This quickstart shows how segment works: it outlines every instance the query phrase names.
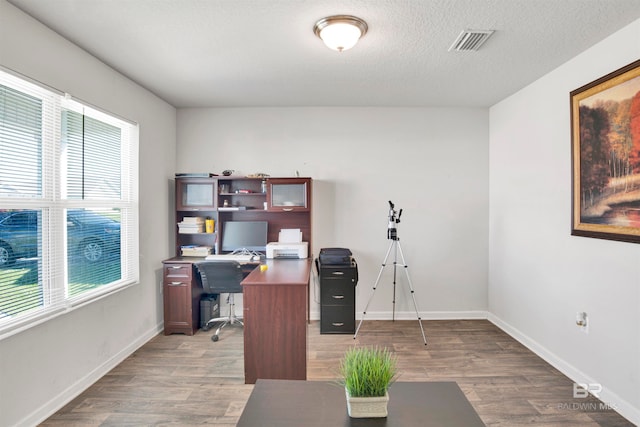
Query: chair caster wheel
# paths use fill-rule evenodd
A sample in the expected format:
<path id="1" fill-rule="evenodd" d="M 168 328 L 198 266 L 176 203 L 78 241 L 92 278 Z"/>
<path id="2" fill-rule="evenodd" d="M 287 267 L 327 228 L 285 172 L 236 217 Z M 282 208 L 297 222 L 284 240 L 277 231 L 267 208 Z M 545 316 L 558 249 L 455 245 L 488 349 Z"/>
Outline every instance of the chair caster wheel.
<path id="1" fill-rule="evenodd" d="M 211 326 L 207 325 L 206 325 L 201 328 L 201 329 L 206 332 L 207 331 L 211 329 Z"/>
<path id="2" fill-rule="evenodd" d="M 213 335 L 211 338 L 211 339 L 213 342 L 217 342 L 219 339 L 218 335 Z"/>

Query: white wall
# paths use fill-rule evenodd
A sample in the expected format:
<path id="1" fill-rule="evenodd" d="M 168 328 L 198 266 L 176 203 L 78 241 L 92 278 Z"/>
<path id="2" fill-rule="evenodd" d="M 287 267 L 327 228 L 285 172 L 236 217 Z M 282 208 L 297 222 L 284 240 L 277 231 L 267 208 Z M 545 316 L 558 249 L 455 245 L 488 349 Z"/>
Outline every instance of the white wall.
<path id="1" fill-rule="evenodd" d="M 275 176 L 293 176 L 296 172 L 313 178 L 313 253 L 316 257 L 321 247 L 346 247 L 352 250 L 359 265 L 360 280 L 357 290 L 357 309 L 359 317 L 373 291 L 373 286 L 390 243 L 386 238 L 389 200 L 403 210 L 398 230 L 418 306 L 423 318 L 470 317 L 486 317 L 487 300 L 488 166 L 488 113 L 487 109 L 421 108 L 240 108 L 220 109 L 178 109 L 178 139 L 177 171 L 219 172 L 230 168 L 241 174 L 263 172 Z M 367 319 L 391 318 L 392 302 L 392 255 L 367 312 Z M 396 318 L 417 319 L 403 269 L 398 270 Z M 318 318 L 319 305 L 312 300 L 312 317 Z"/>
<path id="2" fill-rule="evenodd" d="M 0 426 L 35 425 L 93 382 L 155 334 L 162 329 L 161 261 L 172 255 L 169 230 L 171 206 L 170 180 L 175 170 L 175 109 L 43 26 L 5 1 L 0 0 L 0 65 L 73 95 L 78 98 L 139 123 L 140 127 L 140 284 L 64 315 L 44 324 L 0 341 Z"/>
<path id="3" fill-rule="evenodd" d="M 571 194 L 571 165 L 569 92 L 640 58 L 640 21 L 636 21 L 529 86 L 491 108 L 490 113 L 490 226 L 489 309 L 496 323 L 521 340 L 576 381 L 603 384 L 602 398 L 614 404 L 622 415 L 640 424 L 640 245 L 570 236 Z M 575 325 L 577 311 L 587 311 L 590 323 L 589 333 L 585 334 Z M 571 402 L 572 392 L 567 389 L 567 401 Z"/>

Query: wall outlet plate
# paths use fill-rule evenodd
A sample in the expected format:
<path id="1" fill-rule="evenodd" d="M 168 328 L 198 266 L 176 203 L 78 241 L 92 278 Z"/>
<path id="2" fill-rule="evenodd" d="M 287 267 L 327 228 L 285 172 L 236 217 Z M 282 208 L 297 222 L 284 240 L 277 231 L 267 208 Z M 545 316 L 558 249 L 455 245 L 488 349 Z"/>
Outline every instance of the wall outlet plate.
<path id="1" fill-rule="evenodd" d="M 588 328 L 589 324 L 588 317 L 586 312 L 577 312 L 576 315 L 576 325 L 580 327 L 580 328 L 583 332 L 588 333 Z"/>

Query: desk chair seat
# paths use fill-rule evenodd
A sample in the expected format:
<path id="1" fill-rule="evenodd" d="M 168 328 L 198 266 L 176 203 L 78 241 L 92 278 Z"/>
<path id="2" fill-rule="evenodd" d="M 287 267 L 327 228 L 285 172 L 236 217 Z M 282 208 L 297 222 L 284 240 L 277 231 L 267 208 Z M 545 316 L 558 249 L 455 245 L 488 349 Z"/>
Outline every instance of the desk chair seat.
<path id="1" fill-rule="evenodd" d="M 194 263 L 200 275 L 202 285 L 205 293 L 214 294 L 228 293 L 229 314 L 226 316 L 215 318 L 208 320 L 203 327 L 204 330 L 209 330 L 214 323 L 222 322 L 218 327 L 211 339 L 215 342 L 219 340 L 219 334 L 225 326 L 230 325 L 238 324 L 243 327 L 242 317 L 235 315 L 234 293 L 242 293 L 241 281 L 243 280 L 243 275 L 241 265 L 236 261 L 224 261 L 216 260 L 214 261 L 206 261 Z"/>

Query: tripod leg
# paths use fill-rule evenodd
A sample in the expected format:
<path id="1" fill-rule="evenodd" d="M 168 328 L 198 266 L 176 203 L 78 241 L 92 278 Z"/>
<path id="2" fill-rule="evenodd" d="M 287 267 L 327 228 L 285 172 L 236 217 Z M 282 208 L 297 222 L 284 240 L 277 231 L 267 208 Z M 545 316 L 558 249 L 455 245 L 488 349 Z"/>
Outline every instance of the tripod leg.
<path id="1" fill-rule="evenodd" d="M 397 256 L 398 250 L 397 243 L 398 243 L 396 238 L 392 242 L 394 249 L 393 275 L 393 285 L 392 308 L 392 321 L 395 321 L 396 293 L 397 273 Z"/>
<path id="2" fill-rule="evenodd" d="M 392 241 L 388 249 L 380 269 L 376 280 L 373 286 L 373 289 L 371 294 L 364 309 L 362 317 L 357 327 L 354 335 L 354 339 L 356 339 L 359 330 L 364 320 L 367 310 L 374 295 L 378 284 L 384 269 L 386 266 L 387 260 L 391 251 L 394 242 Z"/>
<path id="3" fill-rule="evenodd" d="M 427 345 L 425 334 L 421 321 L 422 320 L 419 314 L 415 296 L 415 292 L 408 272 L 408 267 L 406 264 L 400 243 L 398 241 L 398 247 L 402 261 L 402 265 L 403 265 L 411 295 L 413 302 L 414 307 L 420 328 L 422 333 L 424 344 Z"/>

